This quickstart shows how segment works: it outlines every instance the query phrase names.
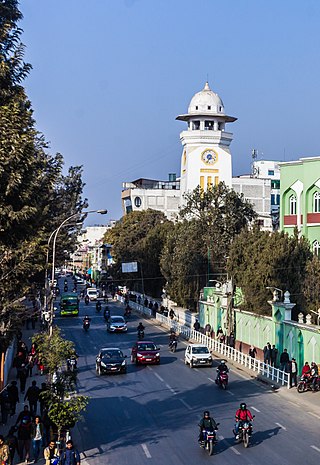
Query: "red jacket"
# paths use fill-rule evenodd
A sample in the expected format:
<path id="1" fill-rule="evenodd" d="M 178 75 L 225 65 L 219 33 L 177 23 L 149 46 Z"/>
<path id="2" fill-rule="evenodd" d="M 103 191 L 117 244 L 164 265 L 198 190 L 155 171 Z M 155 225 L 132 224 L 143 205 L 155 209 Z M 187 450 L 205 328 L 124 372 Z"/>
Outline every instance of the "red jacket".
<path id="1" fill-rule="evenodd" d="M 253 420 L 253 417 L 250 411 L 247 408 L 246 410 L 238 409 L 235 416 L 236 420 L 245 421 L 249 421 Z"/>
<path id="2" fill-rule="evenodd" d="M 304 365 L 302 369 L 302 376 L 307 375 L 305 374 L 310 374 L 311 368 L 309 365 Z"/>

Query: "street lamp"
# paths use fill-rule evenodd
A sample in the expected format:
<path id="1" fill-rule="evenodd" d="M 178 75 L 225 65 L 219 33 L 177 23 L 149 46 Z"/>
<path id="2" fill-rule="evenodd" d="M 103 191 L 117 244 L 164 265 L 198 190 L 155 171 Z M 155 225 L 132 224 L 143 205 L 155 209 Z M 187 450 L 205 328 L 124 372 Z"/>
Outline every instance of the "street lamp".
<path id="1" fill-rule="evenodd" d="M 78 212 L 69 216 L 69 217 L 65 219 L 53 233 L 52 235 L 54 236 L 53 243 L 52 267 L 52 282 L 53 284 L 55 273 L 55 261 L 56 241 L 57 237 L 62 227 L 67 223 L 74 218 L 78 217 L 79 215 L 83 215 L 87 216 L 89 214 L 96 213 L 103 214 L 107 214 L 107 210 L 105 209 L 99 209 L 97 210 L 92 210 L 85 212 Z M 50 335 L 52 335 L 53 310 L 53 298 L 51 301 L 50 329 Z"/>
<path id="2" fill-rule="evenodd" d="M 273 301 L 275 302 L 279 301 L 278 291 L 279 293 L 280 291 L 280 298 L 282 302 L 283 296 L 283 291 L 280 289 L 273 286 L 268 286 L 265 288 L 273 291 Z"/>

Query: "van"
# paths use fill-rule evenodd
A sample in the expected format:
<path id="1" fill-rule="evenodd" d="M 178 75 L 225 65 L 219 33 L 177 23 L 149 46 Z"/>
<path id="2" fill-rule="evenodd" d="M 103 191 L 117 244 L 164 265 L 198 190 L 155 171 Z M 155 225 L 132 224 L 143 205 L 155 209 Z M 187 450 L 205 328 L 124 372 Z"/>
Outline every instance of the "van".
<path id="1" fill-rule="evenodd" d="M 76 293 L 64 293 L 61 295 L 60 304 L 60 315 L 63 316 L 77 316 L 79 313 L 79 301 L 78 297 Z"/>

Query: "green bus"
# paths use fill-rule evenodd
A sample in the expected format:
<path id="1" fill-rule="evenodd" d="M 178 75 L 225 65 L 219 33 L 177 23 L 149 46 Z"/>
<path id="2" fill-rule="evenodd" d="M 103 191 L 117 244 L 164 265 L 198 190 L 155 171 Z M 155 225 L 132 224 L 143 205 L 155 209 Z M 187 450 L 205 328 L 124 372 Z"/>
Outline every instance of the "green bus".
<path id="1" fill-rule="evenodd" d="M 61 295 L 60 304 L 60 315 L 63 316 L 77 316 L 79 313 L 79 299 L 77 294 L 75 293 L 64 293 Z"/>

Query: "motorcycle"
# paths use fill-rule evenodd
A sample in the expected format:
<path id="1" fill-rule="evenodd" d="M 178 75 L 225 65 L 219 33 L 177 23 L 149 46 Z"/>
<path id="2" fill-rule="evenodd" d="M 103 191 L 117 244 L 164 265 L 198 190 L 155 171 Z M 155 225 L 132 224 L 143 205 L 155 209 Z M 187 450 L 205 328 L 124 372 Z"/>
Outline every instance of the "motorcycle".
<path id="1" fill-rule="evenodd" d="M 320 378 L 318 375 L 315 385 L 313 385 L 313 380 L 309 376 L 303 375 L 300 380 L 297 386 L 297 389 L 298 393 L 302 393 L 308 391 L 318 391 L 320 388 Z"/>
<path id="2" fill-rule="evenodd" d="M 250 438 L 252 434 L 252 426 L 250 422 L 248 421 L 242 421 L 244 422 L 240 422 L 239 427 L 238 438 L 236 437 L 237 444 L 238 443 L 243 442 L 244 447 L 246 448 L 248 447 L 250 442 Z"/>
<path id="3" fill-rule="evenodd" d="M 144 330 L 138 330 L 138 340 L 143 340 L 144 338 Z"/>
<path id="4" fill-rule="evenodd" d="M 106 321 L 108 321 L 110 317 L 110 311 L 108 307 L 106 307 L 104 311 L 104 317 Z"/>
<path id="5" fill-rule="evenodd" d="M 101 311 L 101 302 L 99 301 L 97 301 L 96 306 L 96 311 L 99 312 Z"/>
<path id="6" fill-rule="evenodd" d="M 169 349 L 172 353 L 176 352 L 177 346 L 177 340 L 171 340 L 169 343 Z"/>
<path id="7" fill-rule="evenodd" d="M 77 360 L 75 358 L 71 358 L 67 360 L 67 369 L 72 372 L 75 372 L 77 368 Z"/>
<path id="8" fill-rule="evenodd" d="M 88 305 L 89 303 L 89 297 L 87 294 L 85 297 L 85 305 Z"/>
<path id="9" fill-rule="evenodd" d="M 216 383 L 220 388 L 225 390 L 227 388 L 228 384 L 228 373 L 226 372 L 219 372 L 216 381 Z"/>
<path id="10" fill-rule="evenodd" d="M 86 331 L 88 331 L 90 327 L 90 322 L 87 320 L 83 322 L 83 329 Z"/>
<path id="11" fill-rule="evenodd" d="M 128 318 L 129 317 L 131 316 L 131 310 L 130 306 L 127 306 L 124 313 L 124 316 Z"/>
<path id="12" fill-rule="evenodd" d="M 67 292 L 68 290 L 68 285 L 64 285 L 64 292 Z"/>
<path id="13" fill-rule="evenodd" d="M 216 433 L 217 432 L 204 429 L 202 431 L 202 439 L 200 442 L 200 446 L 207 451 L 210 456 L 213 455 L 215 442 L 216 442 Z M 216 424 L 219 425 L 219 424 L 220 423 Z"/>

